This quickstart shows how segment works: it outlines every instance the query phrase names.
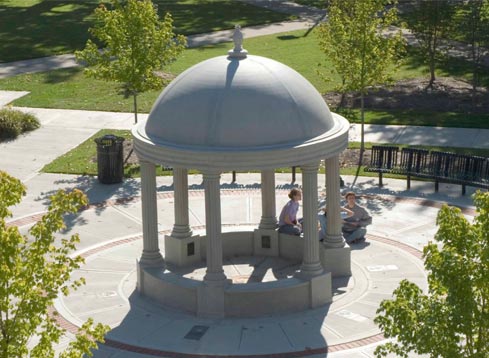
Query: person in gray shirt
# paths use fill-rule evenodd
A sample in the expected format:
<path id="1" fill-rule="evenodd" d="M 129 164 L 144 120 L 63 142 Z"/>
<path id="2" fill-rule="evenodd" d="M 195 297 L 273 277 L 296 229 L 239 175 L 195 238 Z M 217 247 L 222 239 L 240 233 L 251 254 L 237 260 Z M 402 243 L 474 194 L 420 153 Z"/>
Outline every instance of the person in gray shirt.
<path id="1" fill-rule="evenodd" d="M 366 226 L 372 224 L 372 218 L 364 207 L 360 206 L 356 203 L 356 196 L 354 192 L 348 192 L 345 196 L 347 203 L 344 208 L 349 210 L 353 212 L 353 215 L 348 217 L 343 220 L 342 232 L 346 242 L 349 244 L 354 244 L 364 242 L 366 233 L 367 233 Z"/>

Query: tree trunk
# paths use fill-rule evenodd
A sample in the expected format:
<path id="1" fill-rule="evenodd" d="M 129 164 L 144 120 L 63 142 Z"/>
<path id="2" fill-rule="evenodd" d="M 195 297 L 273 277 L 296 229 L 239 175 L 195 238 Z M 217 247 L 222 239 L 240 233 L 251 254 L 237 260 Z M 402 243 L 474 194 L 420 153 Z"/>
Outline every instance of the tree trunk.
<path id="1" fill-rule="evenodd" d="M 344 77 L 342 77 L 342 89 L 340 101 L 338 107 L 338 109 L 340 109 L 344 107 L 345 103 L 346 95 L 344 87 L 346 81 Z"/>
<path id="2" fill-rule="evenodd" d="M 357 167 L 356 173 L 353 181 L 351 185 L 351 188 L 355 187 L 357 179 L 358 179 L 363 161 L 363 156 L 365 148 L 364 133 L 364 95 L 362 91 L 361 96 L 361 141 L 360 148 L 359 161 Z"/>
<path id="3" fill-rule="evenodd" d="M 430 80 L 428 85 L 427 88 L 432 89 L 436 78 L 435 77 L 435 51 L 436 50 L 432 49 L 429 54 L 430 59 L 429 60 L 430 76 Z"/>
<path id="4" fill-rule="evenodd" d="M 361 137 L 360 150 L 359 167 L 362 165 L 363 161 L 363 156 L 365 148 L 364 131 L 365 118 L 364 113 L 364 94 L 362 91 L 361 96 Z"/>
<path id="5" fill-rule="evenodd" d="M 138 110 L 137 105 L 137 95 L 135 92 L 133 95 L 133 104 L 134 112 L 135 124 L 139 123 L 138 122 L 137 114 Z"/>

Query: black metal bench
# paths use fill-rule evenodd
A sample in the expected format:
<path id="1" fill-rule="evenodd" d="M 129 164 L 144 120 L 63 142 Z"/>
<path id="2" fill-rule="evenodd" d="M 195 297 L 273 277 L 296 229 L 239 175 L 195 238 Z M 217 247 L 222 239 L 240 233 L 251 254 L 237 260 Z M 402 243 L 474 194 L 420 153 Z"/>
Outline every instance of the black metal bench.
<path id="1" fill-rule="evenodd" d="M 429 178 L 429 173 L 427 172 L 429 155 L 429 151 L 424 149 L 414 148 L 406 147 L 408 148 L 402 148 L 401 153 L 401 159 L 399 164 L 393 171 L 393 173 L 398 174 L 406 175 L 407 183 L 407 189 L 410 189 L 411 180 L 411 176 L 418 177 L 422 177 Z"/>
<path id="2" fill-rule="evenodd" d="M 405 175 L 407 180 L 407 189 L 411 188 L 411 177 L 423 178 L 435 181 L 435 192 L 438 192 L 440 182 L 458 184 L 462 186 L 462 195 L 466 194 L 466 186 L 471 186 L 489 189 L 489 158 L 477 156 L 466 155 L 448 152 L 430 151 L 424 149 L 407 147 L 401 149 L 400 159 L 399 163 L 397 162 L 398 156 L 398 147 L 394 146 L 372 146 L 372 155 L 370 164 L 363 169 L 367 172 L 379 172 L 379 186 L 382 186 L 382 173 L 388 173 Z"/>
<path id="3" fill-rule="evenodd" d="M 379 177 L 379 187 L 383 186 L 382 179 L 383 173 L 393 173 L 397 165 L 397 159 L 398 155 L 399 147 L 395 146 L 372 146 L 371 151 L 371 159 L 369 165 L 364 168 L 364 172 L 374 172 L 378 173 Z"/>
<path id="4" fill-rule="evenodd" d="M 458 184 L 462 186 L 462 195 L 466 194 L 466 186 L 472 186 L 484 188 L 489 188 L 489 158 L 459 154 L 450 152 L 430 151 L 414 148 L 403 148 L 401 155 L 401 161 L 398 172 L 400 174 L 405 174 L 407 178 L 407 188 L 410 189 L 410 182 L 411 176 L 433 180 L 435 183 L 435 192 L 438 192 L 440 182 Z"/>
<path id="5" fill-rule="evenodd" d="M 439 188 L 439 183 L 442 182 L 457 184 L 462 184 L 462 193 L 465 194 L 465 186 L 467 183 L 465 177 L 465 172 L 466 162 L 469 157 L 467 156 L 454 153 L 446 152 L 431 151 L 430 154 L 429 172 L 435 181 L 435 192 L 438 192 Z"/>
<path id="6" fill-rule="evenodd" d="M 464 183 L 462 186 L 462 194 L 465 195 L 465 185 L 489 189 L 489 158 L 477 156 L 465 156 L 463 171 L 463 179 Z"/>

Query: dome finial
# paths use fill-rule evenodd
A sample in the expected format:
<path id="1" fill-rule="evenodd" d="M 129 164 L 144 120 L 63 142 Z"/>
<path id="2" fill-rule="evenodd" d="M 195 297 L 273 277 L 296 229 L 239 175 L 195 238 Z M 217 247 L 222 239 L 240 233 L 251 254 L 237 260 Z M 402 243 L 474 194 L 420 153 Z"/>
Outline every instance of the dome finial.
<path id="1" fill-rule="evenodd" d="M 244 58 L 246 57 L 248 52 L 242 47 L 243 39 L 243 34 L 241 31 L 241 26 L 239 25 L 235 25 L 235 28 L 233 36 L 234 45 L 234 49 L 228 51 L 228 53 L 229 57 L 234 58 Z"/>

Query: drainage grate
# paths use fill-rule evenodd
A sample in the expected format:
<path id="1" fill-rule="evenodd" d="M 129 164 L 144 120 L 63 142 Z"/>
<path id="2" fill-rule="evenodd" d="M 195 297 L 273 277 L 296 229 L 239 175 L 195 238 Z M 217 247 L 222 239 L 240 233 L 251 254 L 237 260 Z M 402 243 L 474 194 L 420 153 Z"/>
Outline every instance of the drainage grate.
<path id="1" fill-rule="evenodd" d="M 193 326 L 190 331 L 186 334 L 184 338 L 186 339 L 195 340 L 200 340 L 209 328 L 209 326 L 195 325 L 197 326 Z"/>

